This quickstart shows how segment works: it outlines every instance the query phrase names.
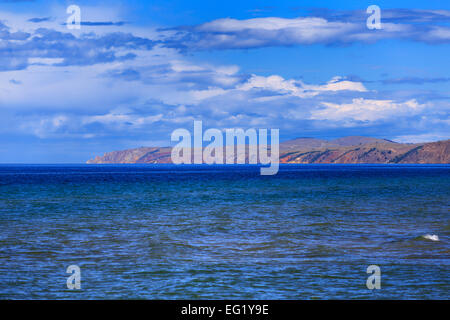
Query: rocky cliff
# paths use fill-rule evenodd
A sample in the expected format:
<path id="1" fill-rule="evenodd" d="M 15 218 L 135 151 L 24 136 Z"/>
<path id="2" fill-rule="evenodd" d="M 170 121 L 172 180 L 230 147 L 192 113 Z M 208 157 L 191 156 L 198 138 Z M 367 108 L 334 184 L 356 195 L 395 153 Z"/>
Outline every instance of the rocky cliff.
<path id="1" fill-rule="evenodd" d="M 121 151 L 116 151 L 105 153 L 102 157 L 98 156 L 93 159 L 87 161 L 88 164 L 111 164 L 140 163 L 171 163 L 171 148 L 145 147 L 140 147 L 142 148 L 129 149 Z"/>
<path id="2" fill-rule="evenodd" d="M 350 164 L 354 163 L 379 164 L 385 163 L 438 164 L 450 164 L 450 140 L 428 143 L 410 144 L 397 143 L 389 140 L 361 137 L 345 137 L 340 139 L 326 140 L 307 138 L 300 138 L 280 143 L 280 163 L 325 163 Z M 139 148 L 110 152 L 87 161 L 91 164 L 120 163 L 171 163 L 171 148 L 167 147 L 162 148 L 154 147 L 143 147 Z"/>

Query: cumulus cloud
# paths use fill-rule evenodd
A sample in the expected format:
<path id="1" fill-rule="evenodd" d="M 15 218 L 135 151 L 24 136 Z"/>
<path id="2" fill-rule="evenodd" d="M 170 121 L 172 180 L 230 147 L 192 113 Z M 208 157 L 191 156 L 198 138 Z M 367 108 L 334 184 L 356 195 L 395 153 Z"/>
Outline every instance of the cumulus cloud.
<path id="1" fill-rule="evenodd" d="M 56 65 L 66 66 L 77 65 L 95 65 L 95 64 L 134 59 L 137 56 L 131 51 L 136 50 L 151 50 L 155 45 L 155 41 L 146 38 L 134 36 L 130 33 L 116 32 L 99 35 L 91 33 L 83 34 L 77 36 L 71 33 L 58 31 L 46 28 L 38 28 L 31 33 L 19 31 L 11 32 L 9 27 L 0 22 L 0 40 L 2 40 L 0 48 L 0 71 L 11 70 L 19 70 L 27 68 L 32 63 L 33 59 L 61 59 Z M 14 55 L 10 54 L 14 51 Z"/>
<path id="2" fill-rule="evenodd" d="M 13 32 L 11 32 L 9 27 L 0 21 L 0 40 L 7 41 L 16 41 L 25 40 L 29 38 L 30 34 L 26 32 L 19 31 Z"/>
<path id="3" fill-rule="evenodd" d="M 312 111 L 311 119 L 318 120 L 331 120 L 338 121 L 343 120 L 366 121 L 376 121 L 382 119 L 400 117 L 407 115 L 409 116 L 421 112 L 425 106 L 420 104 L 415 100 L 413 99 L 403 102 L 395 102 L 391 100 L 373 100 L 361 98 L 354 98 L 351 103 L 338 104 L 329 102 L 323 102 L 324 109 L 321 109 Z"/>
<path id="4" fill-rule="evenodd" d="M 55 134 L 60 135 L 64 130 L 64 129 L 69 123 L 70 118 L 66 115 L 60 115 L 54 115 L 53 116 L 36 118 L 21 122 L 19 126 L 20 130 L 22 130 L 26 132 L 30 132 L 36 136 L 43 139 L 48 138 Z"/>
<path id="5" fill-rule="evenodd" d="M 276 75 L 266 77 L 262 76 L 253 75 L 249 80 L 238 87 L 239 90 L 247 91 L 252 90 L 265 90 L 279 93 L 280 94 L 287 94 L 299 97 L 310 97 L 315 96 L 323 92 L 351 91 L 366 92 L 367 90 L 362 83 L 346 80 L 341 77 L 335 77 L 325 84 L 321 85 L 316 85 L 306 84 L 300 80 L 288 79 L 288 80 Z"/>
<path id="6" fill-rule="evenodd" d="M 1 133 L 31 135 L 44 139 L 111 139 L 113 144 L 123 140 L 170 141 L 170 131 L 179 127 L 190 128 L 194 119 L 202 119 L 206 126 L 221 128 L 233 127 L 280 128 L 284 135 L 313 134 L 326 130 L 330 135 L 361 134 L 357 131 L 364 126 L 366 134 L 380 131 L 395 137 L 406 132 L 417 135 L 424 133 L 432 122 L 437 131 L 445 131 L 449 123 L 436 123 L 436 119 L 448 118 L 448 106 L 440 101 L 431 107 L 414 92 L 405 93 L 401 96 L 390 93 L 389 100 L 385 99 L 386 93 L 373 90 L 357 76 L 346 77 L 336 76 L 325 82 L 313 83 L 275 74 L 246 74 L 236 65 L 201 62 L 183 54 L 177 49 L 183 39 L 190 48 L 225 48 L 266 46 L 276 41 L 277 45 L 287 45 L 319 42 L 329 44 L 334 39 L 348 39 L 345 41 L 364 41 L 368 31 L 353 22 L 332 21 L 322 18 L 263 18 L 245 20 L 221 19 L 195 27 L 182 28 L 181 38 L 164 39 L 165 33 L 161 37 L 126 28 L 113 31 L 92 29 L 78 33 L 48 28 L 47 21 L 41 23 L 29 21 L 26 31 L 11 28 L 5 24 L 0 24 L 0 127 Z M 385 24 L 386 32 L 397 33 L 408 32 L 409 26 Z M 112 29 L 120 26 L 107 26 Z"/>

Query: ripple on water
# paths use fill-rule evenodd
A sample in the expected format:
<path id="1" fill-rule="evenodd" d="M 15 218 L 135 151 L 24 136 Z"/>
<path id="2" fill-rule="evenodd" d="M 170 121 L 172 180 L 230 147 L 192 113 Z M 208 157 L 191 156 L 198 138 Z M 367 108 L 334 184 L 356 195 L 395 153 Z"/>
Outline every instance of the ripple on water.
<path id="1" fill-rule="evenodd" d="M 105 167 L 77 166 L 15 167 L 0 166 L 0 298 L 8 299 L 109 298 L 193 298 L 289 299 L 342 298 L 415 298 L 447 299 L 449 290 L 450 233 L 448 215 L 450 195 L 450 167 L 362 166 L 282 166 L 279 173 L 272 177 L 261 177 L 255 168 L 209 168 L 164 170 L 149 166 L 111 166 Z M 73 293 L 65 288 L 66 269 L 69 264 L 78 264 L 82 271 L 82 291 Z M 367 265 L 380 265 L 383 290 L 375 293 L 368 291 L 365 285 Z"/>

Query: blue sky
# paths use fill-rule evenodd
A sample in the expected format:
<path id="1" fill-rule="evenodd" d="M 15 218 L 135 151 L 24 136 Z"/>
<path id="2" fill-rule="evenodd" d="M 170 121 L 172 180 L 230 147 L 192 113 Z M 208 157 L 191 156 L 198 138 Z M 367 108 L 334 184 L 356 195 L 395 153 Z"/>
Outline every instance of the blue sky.
<path id="1" fill-rule="evenodd" d="M 350 135 L 362 135 L 408 142 L 436 141 L 449 138 L 450 84 L 450 4 L 445 1 L 261 1 L 33 1 L 0 0 L 0 162 L 53 163 L 69 163 L 82 162 L 108 151 L 144 146 L 170 146 L 170 134 L 176 127 L 192 130 L 193 120 L 202 120 L 205 127 L 224 128 L 279 128 L 281 140 L 299 137 L 335 138 Z M 71 30 L 66 27 L 67 6 L 77 4 L 81 10 L 81 30 Z M 367 29 L 367 7 L 373 3 L 381 8 L 381 30 Z"/>

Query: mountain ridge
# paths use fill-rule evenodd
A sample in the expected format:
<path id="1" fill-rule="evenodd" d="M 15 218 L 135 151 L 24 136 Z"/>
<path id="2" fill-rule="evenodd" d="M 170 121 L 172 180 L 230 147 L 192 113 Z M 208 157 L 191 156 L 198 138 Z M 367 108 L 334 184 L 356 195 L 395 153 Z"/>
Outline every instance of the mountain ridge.
<path id="1" fill-rule="evenodd" d="M 446 164 L 450 163 L 450 140 L 424 143 L 400 143 L 384 139 L 358 136 L 350 136 L 331 140 L 311 138 L 297 138 L 280 143 L 280 163 L 290 163 L 309 164 L 318 163 L 355 164 L 360 163 L 372 164 L 392 163 L 431 164 L 435 163 Z M 171 164 L 171 147 L 141 147 L 130 149 L 108 152 L 87 161 L 88 164 L 111 164 L 130 163 Z M 249 161 L 246 153 L 246 163 Z"/>

